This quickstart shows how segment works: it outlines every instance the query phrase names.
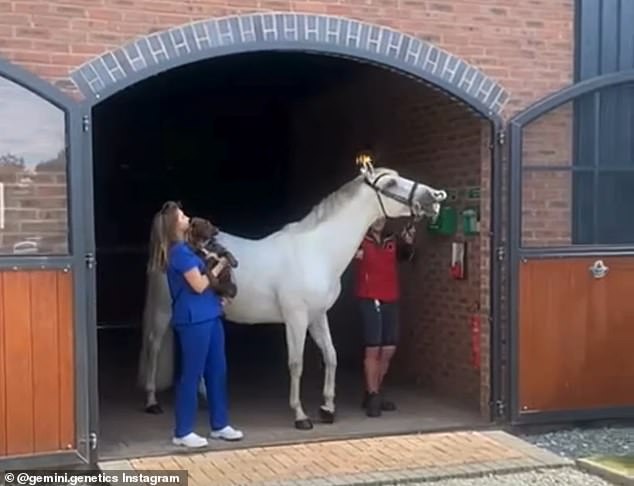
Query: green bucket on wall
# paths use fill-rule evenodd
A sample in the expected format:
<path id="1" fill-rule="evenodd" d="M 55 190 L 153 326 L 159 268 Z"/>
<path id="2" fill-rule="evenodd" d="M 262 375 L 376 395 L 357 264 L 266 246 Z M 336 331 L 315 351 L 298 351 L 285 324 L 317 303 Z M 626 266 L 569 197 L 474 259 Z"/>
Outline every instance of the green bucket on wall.
<path id="1" fill-rule="evenodd" d="M 427 226 L 428 233 L 442 235 L 452 235 L 456 233 L 457 227 L 457 212 L 454 207 L 442 204 L 438 217 L 435 222 L 429 222 Z"/>

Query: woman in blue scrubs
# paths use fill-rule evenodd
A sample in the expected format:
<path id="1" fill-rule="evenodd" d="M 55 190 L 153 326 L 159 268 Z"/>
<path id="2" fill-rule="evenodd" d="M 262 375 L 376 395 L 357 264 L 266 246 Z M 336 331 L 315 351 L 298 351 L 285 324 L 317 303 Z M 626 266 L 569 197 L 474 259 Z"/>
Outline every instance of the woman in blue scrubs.
<path id="1" fill-rule="evenodd" d="M 176 387 L 174 444 L 189 447 L 203 447 L 208 444 L 207 439 L 195 433 L 194 428 L 197 410 L 197 389 L 201 376 L 205 378 L 211 432 L 210 438 L 229 440 L 240 440 L 243 436 L 242 432 L 233 428 L 228 421 L 225 344 L 222 316 L 223 312 L 221 299 L 210 287 L 209 279 L 205 274 L 205 264 L 185 241 L 185 233 L 189 225 L 189 219 L 176 202 L 167 201 L 161 209 L 161 234 L 160 257 L 165 265 L 172 302 L 172 325 L 178 337 L 180 347 L 181 367 Z M 223 259 L 214 270 L 219 273 L 227 261 Z"/>

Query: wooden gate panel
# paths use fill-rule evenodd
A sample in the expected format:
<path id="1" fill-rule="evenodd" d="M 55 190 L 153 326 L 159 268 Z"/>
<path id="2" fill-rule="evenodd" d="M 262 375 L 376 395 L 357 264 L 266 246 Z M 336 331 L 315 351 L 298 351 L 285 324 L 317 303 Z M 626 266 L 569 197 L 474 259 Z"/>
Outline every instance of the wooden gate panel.
<path id="1" fill-rule="evenodd" d="M 58 358 L 59 343 L 58 338 L 59 321 L 58 317 L 57 292 L 50 292 L 57 287 L 56 280 L 57 276 L 52 272 L 45 272 L 30 280 L 31 314 L 32 335 L 36 339 L 32 339 L 33 368 L 34 415 L 36 419 L 34 430 L 34 450 L 56 450 L 59 446 L 59 427 L 60 405 L 59 400 L 55 400 L 59 393 L 61 376 Z"/>
<path id="2" fill-rule="evenodd" d="M 5 360 L 6 338 L 4 312 L 4 308 L 3 301 L 0 301 L 0 391 L 3 391 L 0 394 L 0 457 L 7 454 L 7 440 L 6 419 L 7 415 L 6 410 L 6 392 L 7 388 L 5 379 L 6 373 Z M 3 278 L 0 278 L 0 298 L 4 296 Z"/>
<path id="3" fill-rule="evenodd" d="M 634 363 L 631 359 L 631 344 L 634 340 L 634 299 L 631 295 L 631 283 L 634 279 L 634 258 L 621 257 L 601 258 L 609 268 L 608 275 L 601 279 L 594 279 L 588 268 L 598 259 L 592 257 L 525 260 L 520 264 L 519 327 L 519 400 L 520 412 L 558 411 L 634 405 Z"/>
<path id="4" fill-rule="evenodd" d="M 73 325 L 75 318 L 73 311 L 73 276 L 69 273 L 57 273 L 57 295 L 59 322 L 59 353 L 58 357 L 60 369 L 59 393 L 60 413 L 60 438 L 59 449 L 72 449 L 77 447 L 75 436 L 75 357 L 74 348 L 75 338 Z"/>
<path id="5" fill-rule="evenodd" d="M 13 455 L 52 452 L 75 448 L 74 417 L 74 351 L 72 277 L 70 273 L 59 270 L 38 270 L 34 271 L 5 271 L 0 274 L 0 341 L 4 344 L 0 350 L 0 383 L 4 381 L 4 402 L 0 407 L 0 423 L 6 425 L 6 429 L 0 431 L 3 440 L 0 451 L 2 455 Z"/>
<path id="6" fill-rule="evenodd" d="M 33 369 L 31 315 L 30 275 L 26 272 L 8 272 L 2 274 L 3 284 L 3 295 L 5 342 L 4 356 L 5 366 L 6 413 L 5 422 L 7 430 L 7 454 L 11 455 L 29 453 L 34 451 L 34 425 L 33 416 L 34 408 L 33 385 Z"/>

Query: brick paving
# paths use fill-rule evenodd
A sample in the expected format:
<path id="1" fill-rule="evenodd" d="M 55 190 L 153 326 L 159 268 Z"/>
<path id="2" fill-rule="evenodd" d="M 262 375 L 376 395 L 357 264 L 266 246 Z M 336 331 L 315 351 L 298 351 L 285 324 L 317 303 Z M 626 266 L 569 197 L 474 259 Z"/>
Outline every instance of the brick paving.
<path id="1" fill-rule="evenodd" d="M 500 431 L 473 432 L 472 431 L 394 436 L 265 447 L 180 454 L 100 463 L 102 469 L 166 470 L 188 469 L 190 486 L 235 486 L 239 485 L 276 486 L 296 485 L 301 486 L 368 484 L 381 484 L 484 474 L 492 472 L 524 470 L 539 467 L 551 467 L 569 465 L 569 461 Z"/>

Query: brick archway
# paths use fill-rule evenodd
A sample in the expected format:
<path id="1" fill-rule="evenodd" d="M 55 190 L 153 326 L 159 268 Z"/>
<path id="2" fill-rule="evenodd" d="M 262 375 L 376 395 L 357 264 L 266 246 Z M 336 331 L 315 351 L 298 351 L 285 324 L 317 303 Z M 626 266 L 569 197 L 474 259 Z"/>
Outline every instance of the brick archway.
<path id="1" fill-rule="evenodd" d="M 246 52 L 283 50 L 302 51 L 346 57 L 383 66 L 414 77 L 435 86 L 467 104 L 484 116 L 497 119 L 509 98 L 508 92 L 497 82 L 467 62 L 425 41 L 384 26 L 376 25 L 336 16 L 276 12 L 239 15 L 209 19 L 178 26 L 136 39 L 121 47 L 92 59 L 72 72 L 71 77 L 85 97 L 95 103 L 136 82 L 174 67 L 213 57 Z"/>

